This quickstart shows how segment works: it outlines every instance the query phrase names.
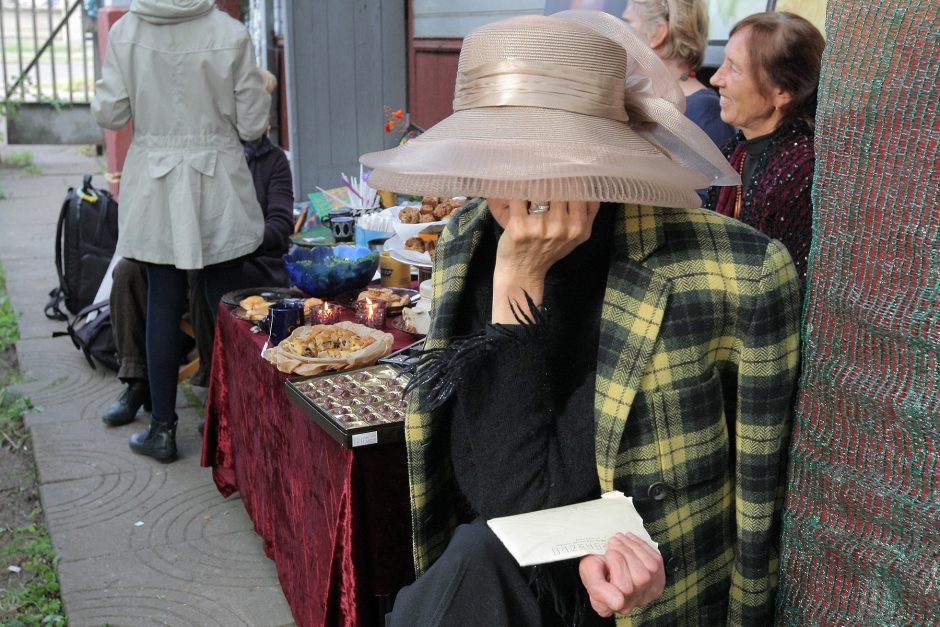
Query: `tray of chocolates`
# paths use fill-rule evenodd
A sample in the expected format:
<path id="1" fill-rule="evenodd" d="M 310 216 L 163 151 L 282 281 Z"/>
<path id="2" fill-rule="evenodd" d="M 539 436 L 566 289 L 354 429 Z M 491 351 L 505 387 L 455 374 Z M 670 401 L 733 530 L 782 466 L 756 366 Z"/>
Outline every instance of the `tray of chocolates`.
<path id="1" fill-rule="evenodd" d="M 289 379 L 286 384 L 288 397 L 317 422 L 335 439 L 347 448 L 401 441 L 405 438 L 403 426 L 406 404 L 402 396 L 402 390 L 407 381 L 399 368 L 388 364 L 381 364 L 352 371 L 327 373 L 313 377 Z"/>

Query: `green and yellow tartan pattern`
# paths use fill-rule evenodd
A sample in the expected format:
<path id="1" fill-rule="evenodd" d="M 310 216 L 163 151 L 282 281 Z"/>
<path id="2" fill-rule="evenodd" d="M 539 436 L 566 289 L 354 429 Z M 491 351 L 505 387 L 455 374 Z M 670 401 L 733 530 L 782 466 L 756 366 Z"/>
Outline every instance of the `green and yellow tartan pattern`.
<path id="1" fill-rule="evenodd" d="M 596 459 L 601 490 L 617 489 L 633 496 L 647 527 L 671 565 L 665 593 L 656 603 L 618 619 L 618 625 L 759 625 L 771 623 L 776 579 L 779 518 L 792 399 L 799 353 L 799 285 L 792 261 L 783 246 L 740 223 L 708 211 L 626 205 L 618 218 L 601 320 L 595 400 Z M 405 425 L 409 464 L 416 571 L 421 575 L 445 549 L 456 522 L 452 499 L 456 492 L 443 422 L 447 414 L 422 410 L 419 390 L 413 397 Z M 443 348 L 451 338 L 471 258 L 482 237 L 489 214 L 484 201 L 471 202 L 452 219 L 439 244 L 433 276 L 434 317 L 425 348 Z"/>

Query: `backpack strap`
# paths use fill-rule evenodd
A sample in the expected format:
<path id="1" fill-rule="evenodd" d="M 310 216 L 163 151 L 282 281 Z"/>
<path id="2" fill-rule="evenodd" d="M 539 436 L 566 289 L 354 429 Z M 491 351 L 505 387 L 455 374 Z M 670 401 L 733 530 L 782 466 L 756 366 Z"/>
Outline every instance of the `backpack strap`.
<path id="1" fill-rule="evenodd" d="M 68 316 L 61 309 L 61 304 L 64 299 L 64 290 L 60 287 L 55 287 L 49 293 L 50 299 L 44 307 L 44 313 L 49 320 L 68 321 Z"/>
<path id="2" fill-rule="evenodd" d="M 95 233 L 95 243 L 101 242 L 108 227 L 109 215 L 112 210 L 112 203 L 110 198 L 105 196 L 104 190 L 96 190 L 92 184 L 92 175 L 85 175 L 83 179 L 83 185 L 78 197 L 83 201 L 93 205 L 99 205 L 98 218 Z"/>
<path id="3" fill-rule="evenodd" d="M 88 324 L 88 316 L 95 312 L 99 312 L 99 315 L 103 315 L 109 308 L 109 300 L 105 300 L 91 304 L 80 310 L 68 324 L 66 331 L 59 331 L 53 332 L 52 337 L 55 338 L 65 336 L 71 337 L 70 338 L 77 349 L 81 350 L 84 356 L 93 369 L 97 369 L 96 365 L 93 361 L 89 345 L 80 338 L 77 331 L 77 327 L 79 323 Z"/>
<path id="4" fill-rule="evenodd" d="M 63 244 L 62 237 L 69 206 L 74 196 L 74 189 L 70 187 L 63 203 L 57 223 L 55 239 L 55 264 L 59 285 L 49 293 L 50 299 L 43 310 L 48 319 L 62 321 L 68 320 L 68 316 L 61 310 L 61 304 L 67 296 L 65 285 L 66 285 L 63 268 Z"/>

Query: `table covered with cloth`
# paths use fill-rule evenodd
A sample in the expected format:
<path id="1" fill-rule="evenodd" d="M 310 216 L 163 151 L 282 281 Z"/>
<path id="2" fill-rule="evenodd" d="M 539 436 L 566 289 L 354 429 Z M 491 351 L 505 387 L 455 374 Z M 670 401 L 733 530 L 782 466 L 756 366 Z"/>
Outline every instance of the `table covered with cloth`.
<path id="1" fill-rule="evenodd" d="M 225 497 L 239 490 L 245 507 L 263 541 L 265 552 L 276 564 L 281 585 L 298 626 L 382 624 L 381 614 L 400 587 L 413 580 L 409 504 L 404 443 L 345 449 L 286 396 L 285 375 L 259 356 L 266 336 L 251 333 L 251 323 L 234 318 L 223 304 L 217 320 L 201 465 L 213 468 L 214 482 Z M 413 342 L 411 337 L 392 329 L 395 350 Z"/>

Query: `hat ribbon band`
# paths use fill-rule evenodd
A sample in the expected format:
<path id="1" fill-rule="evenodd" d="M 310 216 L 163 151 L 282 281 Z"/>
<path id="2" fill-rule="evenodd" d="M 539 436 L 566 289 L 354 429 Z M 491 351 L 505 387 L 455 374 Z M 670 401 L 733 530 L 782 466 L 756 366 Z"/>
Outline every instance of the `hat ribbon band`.
<path id="1" fill-rule="evenodd" d="M 473 108 L 508 106 L 537 107 L 555 109 L 626 122 L 629 118 L 625 108 L 624 80 L 595 73 L 563 67 L 553 64 L 512 59 L 478 65 L 470 70 L 458 72 L 453 109 L 457 111 Z"/>

